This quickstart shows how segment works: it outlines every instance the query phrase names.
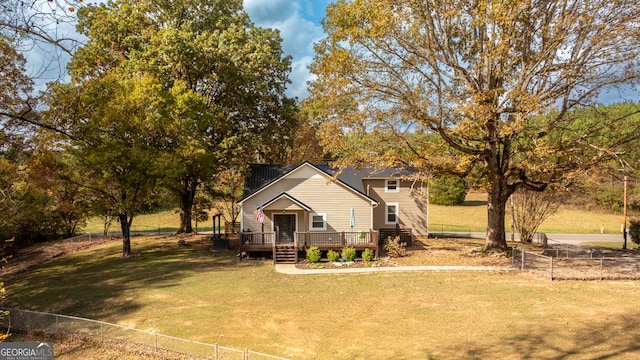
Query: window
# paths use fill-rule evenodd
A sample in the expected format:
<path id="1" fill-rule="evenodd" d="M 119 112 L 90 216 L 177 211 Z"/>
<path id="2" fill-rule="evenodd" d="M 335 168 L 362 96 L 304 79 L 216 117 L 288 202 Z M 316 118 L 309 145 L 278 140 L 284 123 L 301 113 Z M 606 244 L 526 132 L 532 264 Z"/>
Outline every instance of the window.
<path id="1" fill-rule="evenodd" d="M 389 179 L 385 181 L 385 192 L 399 192 L 399 184 L 398 180 L 393 180 Z"/>
<path id="2" fill-rule="evenodd" d="M 310 225 L 311 230 L 326 230 L 326 214 L 312 214 L 310 220 L 311 224 Z"/>
<path id="3" fill-rule="evenodd" d="M 398 221 L 399 207 L 397 203 L 387 203 L 385 210 L 385 216 L 386 224 L 396 224 Z"/>

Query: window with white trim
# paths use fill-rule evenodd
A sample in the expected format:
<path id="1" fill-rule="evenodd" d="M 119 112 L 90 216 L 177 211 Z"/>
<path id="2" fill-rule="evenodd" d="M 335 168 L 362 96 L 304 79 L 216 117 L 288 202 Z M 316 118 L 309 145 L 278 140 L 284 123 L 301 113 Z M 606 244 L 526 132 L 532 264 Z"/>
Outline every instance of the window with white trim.
<path id="1" fill-rule="evenodd" d="M 385 223 L 388 224 L 396 224 L 398 221 L 399 210 L 399 206 L 398 203 L 387 203 L 385 209 Z"/>
<path id="2" fill-rule="evenodd" d="M 385 182 L 385 192 L 399 192 L 400 189 L 399 182 L 397 179 L 387 179 Z"/>
<path id="3" fill-rule="evenodd" d="M 313 230 L 326 230 L 326 214 L 322 213 L 318 213 L 320 214 L 312 214 L 310 218 L 310 229 Z"/>

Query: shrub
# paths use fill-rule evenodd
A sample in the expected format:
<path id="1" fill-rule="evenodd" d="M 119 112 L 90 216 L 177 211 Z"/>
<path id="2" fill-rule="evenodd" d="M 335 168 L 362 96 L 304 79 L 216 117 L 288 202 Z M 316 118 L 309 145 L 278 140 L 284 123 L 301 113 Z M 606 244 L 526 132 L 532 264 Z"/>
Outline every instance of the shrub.
<path id="1" fill-rule="evenodd" d="M 339 252 L 331 250 L 330 249 L 327 253 L 327 257 L 329 261 L 334 262 L 335 262 L 339 261 L 341 256 Z"/>
<path id="2" fill-rule="evenodd" d="M 315 246 L 309 247 L 306 252 L 306 258 L 309 263 L 319 263 L 321 258 L 321 252 L 318 247 Z"/>
<path id="3" fill-rule="evenodd" d="M 437 178 L 430 182 L 429 193 L 429 200 L 431 204 L 452 206 L 462 204 L 464 201 L 469 188 L 466 181 L 464 178 L 456 176 L 446 176 Z"/>
<path id="4" fill-rule="evenodd" d="M 635 219 L 630 221 L 628 234 L 633 242 L 637 244 L 640 244 L 640 220 Z"/>
<path id="5" fill-rule="evenodd" d="M 374 253 L 373 250 L 369 249 L 365 249 L 362 253 L 362 259 L 365 261 L 370 262 L 372 261 L 374 257 Z"/>
<path id="6" fill-rule="evenodd" d="M 356 251 L 354 248 L 350 247 L 347 247 L 342 250 L 342 257 L 348 261 L 354 261 L 356 257 Z"/>
<path id="7" fill-rule="evenodd" d="M 395 238 L 388 237 L 385 243 L 384 248 L 387 252 L 390 257 L 402 257 L 406 256 L 406 242 L 401 242 L 399 236 L 393 237 Z"/>

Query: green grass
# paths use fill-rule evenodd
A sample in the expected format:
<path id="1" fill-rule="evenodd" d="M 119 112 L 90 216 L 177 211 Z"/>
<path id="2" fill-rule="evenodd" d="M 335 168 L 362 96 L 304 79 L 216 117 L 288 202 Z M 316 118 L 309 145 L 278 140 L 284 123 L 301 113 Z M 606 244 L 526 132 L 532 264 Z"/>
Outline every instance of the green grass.
<path id="1" fill-rule="evenodd" d="M 622 240 L 620 243 L 604 242 L 587 242 L 581 243 L 581 246 L 599 248 L 611 250 L 620 250 L 622 247 Z M 628 239 L 627 242 L 627 249 L 637 249 L 640 247 L 639 246 Z"/>
<path id="2" fill-rule="evenodd" d="M 137 237 L 132 240 L 133 251 L 142 253 L 140 257 L 120 258 L 121 244 L 116 242 L 54 260 L 35 271 L 26 279 L 7 286 L 10 302 L 24 308 L 87 317 L 194 340 L 302 359 L 458 359 L 462 358 L 547 359 L 637 358 L 640 354 L 640 311 L 637 306 L 640 292 L 636 282 L 578 282 L 572 281 L 548 282 L 517 273 L 437 272 L 294 276 L 276 273 L 270 261 L 236 261 L 233 253 L 210 253 L 208 241 L 177 247 L 175 237 Z"/>
<path id="3" fill-rule="evenodd" d="M 429 217 L 430 231 L 435 232 L 445 231 L 476 232 L 485 232 L 487 224 L 487 197 L 485 193 L 472 192 L 467 195 L 465 203 L 460 206 L 448 206 L 430 205 Z M 558 212 L 545 221 L 540 227 L 538 232 L 556 233 L 595 234 L 600 233 L 600 227 L 604 226 L 605 234 L 620 234 L 622 215 L 609 212 L 577 209 L 566 207 L 561 207 Z M 133 230 L 137 231 L 164 232 L 176 232 L 179 226 L 179 215 L 175 209 L 149 214 L 142 214 L 134 217 Z M 103 232 L 102 218 L 92 218 L 82 230 L 86 232 Z M 197 223 L 198 231 L 204 232 L 213 230 L 211 221 Z M 110 229 L 116 232 L 120 231 L 119 224 L 114 222 Z M 507 212 L 507 229 L 509 232 L 511 221 Z M 194 221 L 194 231 L 196 226 Z"/>
<path id="4" fill-rule="evenodd" d="M 154 213 L 136 215 L 133 221 L 132 230 L 136 231 L 161 232 L 174 232 L 178 230 L 180 223 L 180 219 L 179 214 L 175 208 L 171 210 L 165 210 Z M 104 228 L 103 218 L 95 217 L 88 220 L 87 225 L 81 230 L 84 232 L 102 232 Z M 211 219 L 205 222 L 192 223 L 195 232 L 197 226 L 199 232 L 211 231 L 213 227 Z M 114 221 L 109 230 L 113 232 L 120 232 L 120 224 Z"/>
<path id="5" fill-rule="evenodd" d="M 561 206 L 559 210 L 541 225 L 538 231 L 547 233 L 588 234 L 595 234 L 600 233 L 600 227 L 604 226 L 605 234 L 621 234 L 622 215 L 602 211 L 577 209 L 569 207 Z M 429 222 L 431 231 L 441 231 L 441 225 L 445 224 L 444 231 L 462 231 L 481 232 L 485 231 L 487 224 L 487 197 L 485 193 L 471 192 L 462 206 L 446 206 L 430 205 Z M 509 230 L 511 224 L 510 213 L 506 213 L 506 222 Z"/>

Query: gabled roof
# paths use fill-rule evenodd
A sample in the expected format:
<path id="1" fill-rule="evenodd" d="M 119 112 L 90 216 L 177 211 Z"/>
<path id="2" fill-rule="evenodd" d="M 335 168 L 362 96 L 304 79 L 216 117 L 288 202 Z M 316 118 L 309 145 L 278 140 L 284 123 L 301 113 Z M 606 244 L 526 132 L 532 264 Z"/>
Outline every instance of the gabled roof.
<path id="1" fill-rule="evenodd" d="M 308 206 L 303 203 L 285 192 L 282 192 L 282 193 L 271 199 L 265 202 L 261 207 L 266 208 L 277 201 L 282 199 L 286 199 L 290 201 L 302 209 L 306 211 L 311 211 L 312 209 Z"/>
<path id="2" fill-rule="evenodd" d="M 287 175 L 304 166 L 309 166 L 315 169 L 321 174 L 328 178 L 333 178 L 336 170 L 327 165 L 314 165 L 308 162 L 296 165 L 268 164 L 252 164 L 250 176 L 245 180 L 244 197 L 236 202 L 240 204 L 257 193 L 268 187 Z M 361 179 L 354 176 L 343 176 L 341 172 L 335 181 L 349 190 L 354 192 L 372 202 L 377 204 L 377 201 L 366 195 L 364 191 Z"/>

